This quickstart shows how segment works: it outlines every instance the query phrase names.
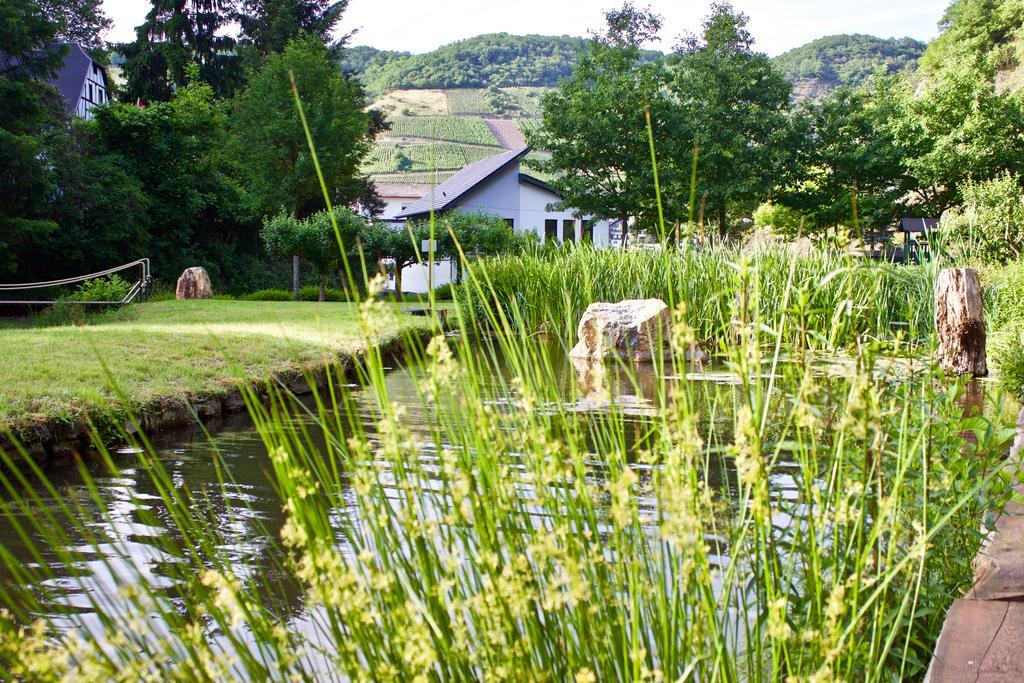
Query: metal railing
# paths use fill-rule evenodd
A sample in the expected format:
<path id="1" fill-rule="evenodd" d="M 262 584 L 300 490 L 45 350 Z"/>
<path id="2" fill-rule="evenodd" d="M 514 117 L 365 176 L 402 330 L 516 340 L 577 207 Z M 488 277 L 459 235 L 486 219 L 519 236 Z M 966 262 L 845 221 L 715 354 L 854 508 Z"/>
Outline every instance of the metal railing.
<path id="1" fill-rule="evenodd" d="M 5 292 L 11 292 L 52 288 L 67 286 L 84 282 L 90 280 L 115 274 L 134 268 L 138 268 L 138 277 L 124 298 L 117 301 L 76 301 L 75 304 L 92 305 L 115 305 L 131 303 L 137 298 L 145 296 L 151 279 L 149 258 L 143 258 L 120 266 L 102 271 L 74 277 L 43 282 L 0 284 L 0 296 Z M 0 300 L 0 305 L 47 305 L 57 303 L 58 299 L 40 300 Z"/>

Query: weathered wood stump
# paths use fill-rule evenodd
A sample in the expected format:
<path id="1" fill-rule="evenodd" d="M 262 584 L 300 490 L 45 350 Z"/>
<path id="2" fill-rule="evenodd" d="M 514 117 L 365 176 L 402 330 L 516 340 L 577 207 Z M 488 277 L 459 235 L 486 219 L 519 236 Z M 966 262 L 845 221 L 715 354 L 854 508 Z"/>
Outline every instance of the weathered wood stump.
<path id="1" fill-rule="evenodd" d="M 213 297 L 212 286 L 208 275 L 204 268 L 200 267 L 190 267 L 184 271 L 177 281 L 176 292 L 176 300 L 199 299 L 208 299 Z"/>
<path id="2" fill-rule="evenodd" d="M 940 365 L 947 374 L 958 376 L 967 375 L 978 377 L 987 375 L 986 350 L 986 334 L 980 285 L 977 272 L 972 269 L 945 269 L 940 274 L 936 283 L 935 300 L 935 324 L 939 339 L 939 355 Z"/>

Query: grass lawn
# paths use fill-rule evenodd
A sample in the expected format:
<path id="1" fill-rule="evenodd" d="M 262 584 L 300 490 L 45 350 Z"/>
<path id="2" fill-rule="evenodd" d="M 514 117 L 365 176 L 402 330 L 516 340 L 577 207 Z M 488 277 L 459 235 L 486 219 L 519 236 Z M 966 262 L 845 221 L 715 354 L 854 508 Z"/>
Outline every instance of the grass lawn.
<path id="1" fill-rule="evenodd" d="M 360 352 L 367 347 L 359 329 L 355 305 L 339 303 L 208 301 L 169 301 L 134 305 L 99 317 L 85 326 L 0 328 L 0 427 L 17 427 L 53 417 L 72 418 L 87 412 L 114 406 L 116 395 L 103 367 L 104 363 L 133 408 L 161 398 L 180 398 L 226 392 L 243 375 L 249 378 L 264 377 L 273 372 Z M 381 344 L 392 340 L 408 329 L 429 324 L 424 316 L 396 315 L 393 325 L 377 339 Z"/>

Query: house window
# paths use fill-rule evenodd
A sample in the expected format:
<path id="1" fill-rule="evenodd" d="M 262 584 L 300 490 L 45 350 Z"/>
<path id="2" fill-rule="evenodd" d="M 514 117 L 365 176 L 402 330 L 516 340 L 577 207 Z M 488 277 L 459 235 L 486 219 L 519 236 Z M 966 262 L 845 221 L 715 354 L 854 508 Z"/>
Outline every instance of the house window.
<path id="1" fill-rule="evenodd" d="M 594 220 L 584 220 L 582 224 L 582 231 L 581 242 L 593 243 Z"/>
<path id="2" fill-rule="evenodd" d="M 544 242 L 546 243 L 550 240 L 557 240 L 557 219 L 546 219 L 545 221 Z"/>
<path id="3" fill-rule="evenodd" d="M 508 226 L 509 227 L 514 229 L 514 219 L 510 218 L 505 218 L 504 220 L 505 222 Z"/>
<path id="4" fill-rule="evenodd" d="M 575 220 L 563 220 L 563 234 L 562 238 L 564 242 L 571 242 L 575 241 L 575 230 L 576 224 Z"/>
<path id="5" fill-rule="evenodd" d="M 93 101 L 93 88 L 92 84 L 88 84 L 88 101 L 91 102 Z"/>

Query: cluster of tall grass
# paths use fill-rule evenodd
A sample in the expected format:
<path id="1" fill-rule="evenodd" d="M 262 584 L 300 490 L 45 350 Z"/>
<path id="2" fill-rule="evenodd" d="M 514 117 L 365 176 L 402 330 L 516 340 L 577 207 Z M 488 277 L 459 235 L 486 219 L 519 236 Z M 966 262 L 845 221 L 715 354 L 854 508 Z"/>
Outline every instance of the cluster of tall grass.
<path id="1" fill-rule="evenodd" d="M 668 302 L 685 301 L 698 339 L 705 341 L 721 340 L 732 325 L 736 300 L 746 301 L 756 294 L 760 301 L 760 314 L 769 326 L 787 316 L 786 330 L 810 343 L 847 344 L 859 337 L 889 338 L 900 330 L 913 337 L 925 336 L 933 328 L 934 266 L 899 266 L 821 249 L 808 256 L 793 256 L 784 246 L 767 248 L 745 257 L 739 247 L 671 248 L 654 251 L 628 251 L 579 247 L 532 254 L 510 255 L 488 260 L 479 265 L 480 277 L 488 283 L 485 289 L 466 288 L 467 304 L 481 312 L 488 307 L 501 307 L 510 323 L 534 331 L 542 329 L 570 338 L 585 307 L 592 302 L 656 297 Z M 742 280 L 740 263 L 754 275 L 753 281 Z M 795 295 L 784 296 L 788 287 Z"/>
<path id="2" fill-rule="evenodd" d="M 796 277 L 799 263 L 791 260 L 781 303 L 762 295 L 738 299 L 727 287 L 697 290 L 726 308 L 722 317 L 737 322 L 726 365 L 733 383 L 724 391 L 679 371 L 702 318 L 704 298 L 674 297 L 670 360 L 656 361 L 650 411 L 638 418 L 616 400 L 605 374 L 612 369 L 639 384 L 638 369 L 624 362 L 589 367 L 587 383 L 565 383 L 542 344 L 522 325 L 518 300 L 494 307 L 493 263 L 465 273 L 483 312 L 456 303 L 450 314 L 463 333 L 406 340 L 411 362 L 419 369 L 412 407 L 401 408 L 389 394 L 384 358 L 371 351 L 359 366 L 361 383 L 376 409 L 369 423 L 340 373 L 310 409 L 274 388 L 268 404 L 249 393 L 249 408 L 268 453 L 268 474 L 286 517 L 283 526 L 265 529 L 265 572 L 239 561 L 232 530 L 260 522 L 231 484 L 230 458 L 217 455 L 222 491 L 201 491 L 174 480 L 143 436 L 124 435 L 143 451 L 132 466 L 147 471 L 159 499 L 132 500 L 145 519 L 164 528 L 159 563 L 131 555 L 121 511 L 110 508 L 94 472 L 81 467 L 93 501 L 65 500 L 43 471 L 6 459 L 0 513 L 17 532 L 20 548 L 0 547 L 4 578 L 0 583 L 0 661 L 14 677 L 29 680 L 187 679 L 242 680 L 888 680 L 922 676 L 947 603 L 971 584 L 970 562 L 981 540 L 979 521 L 1009 495 L 1009 476 L 1000 465 L 1007 433 L 1000 423 L 963 415 L 958 389 L 926 371 L 911 381 L 893 381 L 873 344 L 858 345 L 851 374 L 836 378 L 782 357 L 799 319 L 787 303 L 815 296 L 821 281 Z M 369 339 L 393 323 L 394 309 L 371 297 L 360 306 L 360 326 Z M 772 278 L 769 260 L 730 266 L 742 292 Z M 61 601 L 68 584 L 83 586 L 88 609 Z M 116 577 L 116 590 L 100 591 L 89 578 L 97 571 Z M 118 463 L 100 444 L 101 469 L 116 475 Z M 836 314 L 836 325 L 851 326 L 856 309 L 847 305 Z M 570 260 L 602 258 L 582 251 Z"/>

